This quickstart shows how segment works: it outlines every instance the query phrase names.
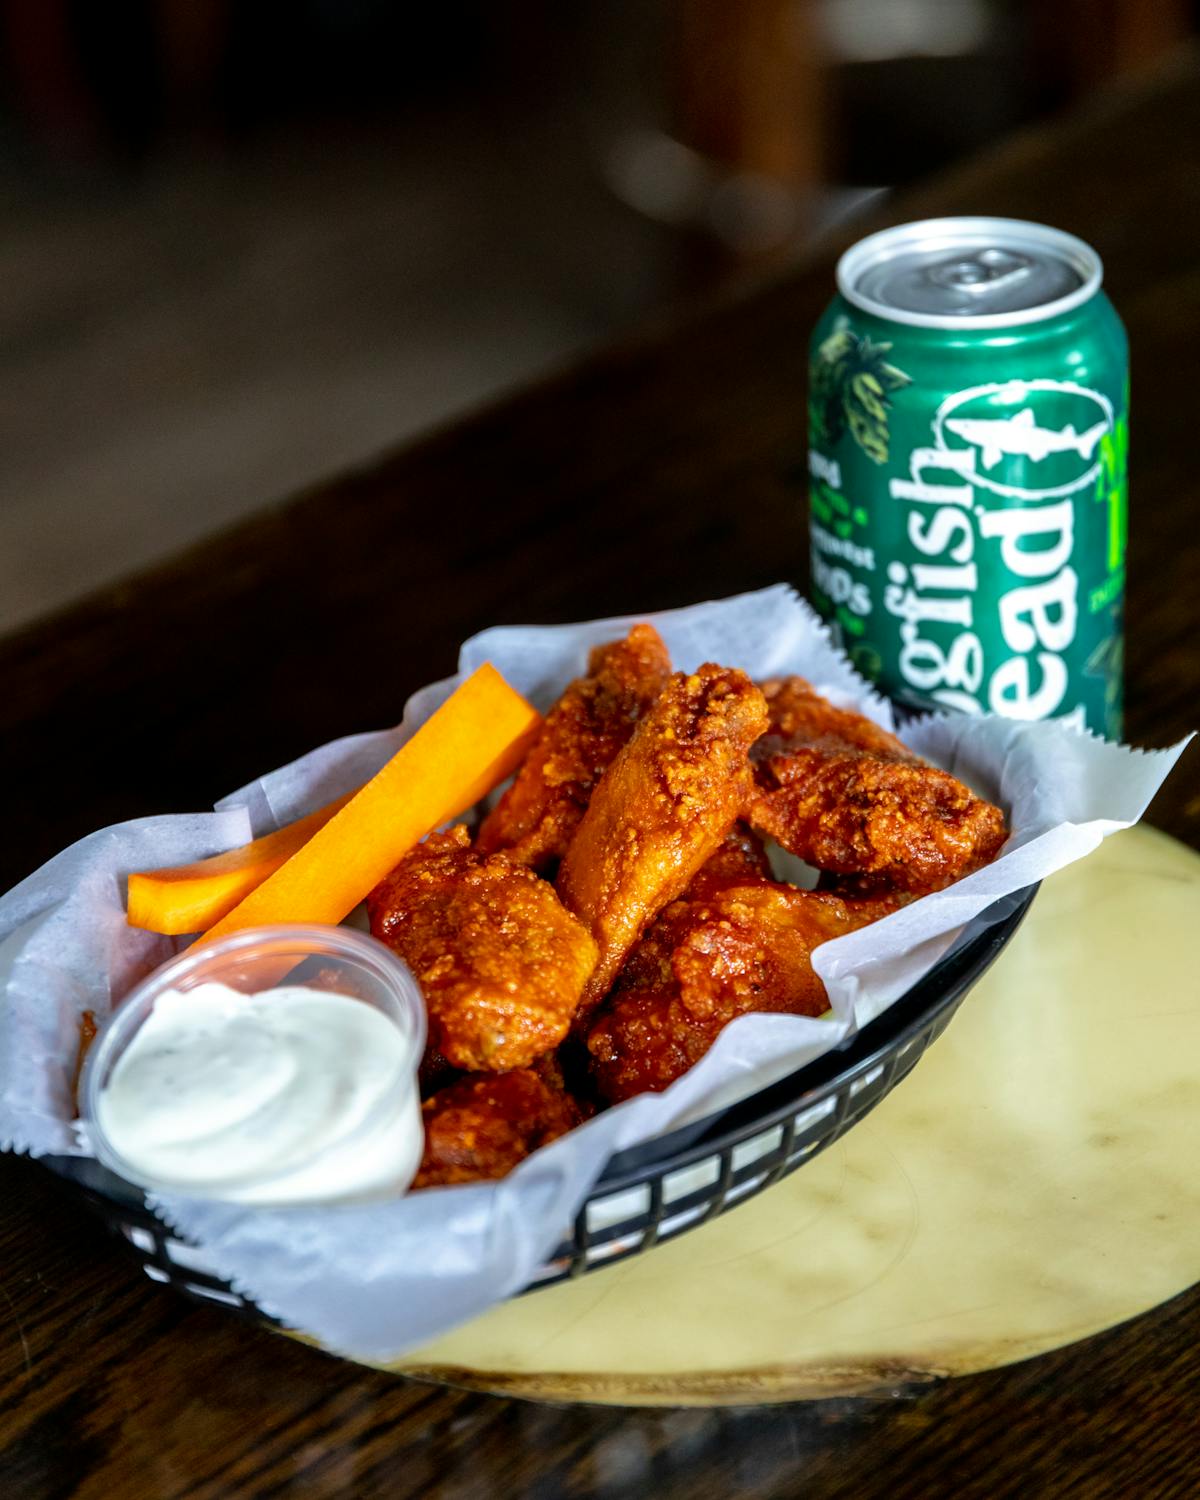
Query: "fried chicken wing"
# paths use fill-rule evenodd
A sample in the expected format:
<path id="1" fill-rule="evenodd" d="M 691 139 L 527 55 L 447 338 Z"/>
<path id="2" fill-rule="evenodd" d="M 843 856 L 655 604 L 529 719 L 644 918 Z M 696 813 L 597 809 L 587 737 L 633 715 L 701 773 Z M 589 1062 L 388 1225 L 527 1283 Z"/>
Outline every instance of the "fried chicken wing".
<path id="1" fill-rule="evenodd" d="M 704 1056 L 728 1022 L 751 1011 L 819 1016 L 828 1006 L 824 985 L 812 968 L 811 954 L 820 943 L 864 925 L 898 906 L 899 898 L 854 902 L 833 895 L 806 891 L 760 878 L 698 897 L 694 890 L 665 910 L 630 955 L 611 999 L 595 1018 L 587 1038 L 592 1075 L 599 1094 L 613 1104 L 640 1092 L 663 1090 Z"/>
<path id="2" fill-rule="evenodd" d="M 596 944 L 580 921 L 564 908 L 551 885 L 500 854 L 486 859 L 470 848 L 467 831 L 460 827 L 430 837 L 408 854 L 367 900 L 372 933 L 406 959 L 423 991 L 429 1016 L 430 1048 L 452 1066 L 472 1071 L 501 1071 L 524 1066 L 563 1041 L 598 953 Z"/>
<path id="3" fill-rule="evenodd" d="M 893 735 L 862 714 L 838 708 L 799 676 L 765 680 L 760 686 L 767 704 L 769 723 L 767 737 L 754 749 L 757 757 L 770 748 L 832 740 L 845 749 L 857 749 L 900 762 L 920 764 L 920 759 Z"/>
<path id="4" fill-rule="evenodd" d="M 685 894 L 691 900 L 710 897 L 727 887 L 773 878 L 770 864 L 761 838 L 744 823 L 737 822 L 716 850 L 705 862 L 693 878 Z"/>
<path id="5" fill-rule="evenodd" d="M 513 783 L 481 825 L 476 846 L 484 855 L 505 850 L 509 857 L 542 873 L 551 873 L 566 851 L 599 778 L 631 735 L 637 722 L 657 698 L 672 673 L 670 659 L 662 639 L 650 624 L 637 624 L 624 639 L 596 647 L 590 654 L 587 675 L 572 682 L 551 710 Z"/>
<path id="6" fill-rule="evenodd" d="M 631 947 L 660 910 L 684 891 L 733 826 L 751 791 L 748 751 L 768 726 L 763 696 L 742 672 L 707 664 L 693 674 L 676 673 L 601 779 L 565 856 L 556 882 L 565 906 L 582 920 L 599 944 L 599 959 L 585 986 L 576 1024 L 582 1026 L 609 988 Z"/>
<path id="7" fill-rule="evenodd" d="M 893 889 L 922 893 L 939 889 L 995 858 L 1007 834 L 1003 813 L 946 772 L 926 764 L 891 735 L 863 717 L 826 705 L 801 678 L 763 684 L 772 719 L 770 732 L 754 750 L 757 789 L 748 806 L 747 819 L 756 830 L 835 879 L 838 891 L 861 893 Z"/>
<path id="8" fill-rule="evenodd" d="M 501 1178 L 535 1150 L 562 1135 L 583 1121 L 583 1111 L 547 1070 L 519 1069 L 501 1074 L 485 1074 L 462 1079 L 439 1091 L 424 1102 L 425 1151 L 413 1187 L 419 1188 Z"/>

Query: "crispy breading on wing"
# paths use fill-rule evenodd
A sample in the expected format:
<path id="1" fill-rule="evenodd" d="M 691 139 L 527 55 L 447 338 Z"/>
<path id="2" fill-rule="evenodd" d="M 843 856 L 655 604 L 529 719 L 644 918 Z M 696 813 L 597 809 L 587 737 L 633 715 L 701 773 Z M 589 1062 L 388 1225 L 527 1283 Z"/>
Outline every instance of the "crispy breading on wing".
<path id="1" fill-rule="evenodd" d="M 896 737 L 862 714 L 836 707 L 805 679 L 798 676 L 765 680 L 760 684 L 767 706 L 769 719 L 768 740 L 756 750 L 756 754 L 772 745 L 776 737 L 784 746 L 832 739 L 844 749 L 858 749 L 901 762 L 920 764 L 920 759 Z"/>
<path id="2" fill-rule="evenodd" d="M 535 1150 L 562 1135 L 583 1121 L 583 1112 L 548 1071 L 523 1068 L 500 1074 L 487 1073 L 461 1079 L 427 1098 L 422 1109 L 426 1137 L 424 1155 L 412 1187 L 419 1188 L 501 1178 Z"/>
<path id="3" fill-rule="evenodd" d="M 698 899 L 712 896 L 726 887 L 773 879 L 771 867 L 762 840 L 744 823 L 738 821 L 713 853 L 704 863 L 693 878 L 685 894 L 688 899 Z"/>
<path id="4" fill-rule="evenodd" d="M 597 956 L 597 946 L 581 922 L 563 907 L 550 884 L 501 855 L 484 858 L 471 849 L 466 829 L 459 827 L 429 837 L 408 854 L 367 900 L 372 933 L 406 959 L 424 993 L 429 1019 L 429 1045 L 453 1067 L 474 1071 L 501 1071 L 524 1066 L 563 1041 Z"/>
<path id="5" fill-rule="evenodd" d="M 587 1040 L 591 1070 L 598 1092 L 612 1104 L 641 1092 L 663 1090 L 707 1053 L 723 1028 L 738 1016 L 757 1011 L 817 1016 L 828 1007 L 826 992 L 811 963 L 812 951 L 822 942 L 865 925 L 900 904 L 897 899 L 857 902 L 761 879 L 717 889 L 711 896 L 693 894 L 668 906 L 630 955 L 612 996 L 593 1021 Z"/>
<path id="6" fill-rule="evenodd" d="M 926 764 L 891 735 L 863 717 L 826 705 L 801 678 L 763 684 L 772 719 L 770 732 L 754 749 L 756 792 L 748 804 L 747 819 L 756 830 L 815 867 L 836 877 L 837 890 L 865 893 L 892 888 L 918 893 L 938 890 L 995 858 L 1007 834 L 1003 813 L 946 772 Z"/>
<path id="7" fill-rule="evenodd" d="M 590 655 L 587 675 L 572 682 L 551 710 L 514 781 L 480 827 L 477 846 L 484 855 L 502 850 L 515 860 L 546 874 L 562 859 L 599 778 L 631 735 L 637 722 L 657 698 L 671 674 L 670 658 L 661 637 L 650 624 L 636 624 L 622 640 L 595 647 Z"/>
<path id="8" fill-rule="evenodd" d="M 660 910 L 684 891 L 733 826 L 750 793 L 749 749 L 768 726 L 762 694 L 742 672 L 706 663 L 695 674 L 676 673 L 599 783 L 560 868 L 556 885 L 566 907 L 582 920 L 597 941 L 601 955 L 585 987 L 576 1024 L 581 1026 L 609 988 L 631 947 Z"/>
<path id="9" fill-rule="evenodd" d="M 832 752 L 815 747 L 803 747 L 768 761 L 764 788 L 748 809 L 752 825 L 810 864 L 837 877 L 838 890 L 863 892 L 891 888 L 921 893 L 938 890 L 994 859 L 1007 835 L 1001 810 L 975 796 L 959 780 L 936 768 L 888 762 L 859 752 Z"/>

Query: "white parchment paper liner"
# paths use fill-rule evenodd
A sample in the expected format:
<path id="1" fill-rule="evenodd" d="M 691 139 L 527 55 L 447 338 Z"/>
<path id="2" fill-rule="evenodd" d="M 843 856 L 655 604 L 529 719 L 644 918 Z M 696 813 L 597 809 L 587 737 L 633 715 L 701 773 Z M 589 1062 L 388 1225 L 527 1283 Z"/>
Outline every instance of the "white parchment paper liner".
<path id="1" fill-rule="evenodd" d="M 1057 724 L 957 717 L 923 721 L 905 734 L 914 748 L 1002 803 L 1014 833 L 995 864 L 881 922 L 820 947 L 814 961 L 830 992 L 831 1019 L 750 1015 L 729 1026 L 704 1060 L 663 1095 L 645 1095 L 609 1111 L 533 1156 L 503 1182 L 433 1190 L 374 1205 L 262 1211 L 171 1197 L 155 1205 L 165 1219 L 203 1247 L 213 1268 L 267 1312 L 345 1355 L 379 1361 L 392 1359 L 520 1289 L 553 1249 L 612 1153 L 701 1115 L 809 1061 L 886 1007 L 947 948 L 963 925 L 997 898 L 1040 880 L 1095 848 L 1103 836 L 1136 822 L 1183 748 L 1147 753 L 1105 743 Z M 316 807 L 367 779 L 452 690 L 458 677 L 415 693 L 397 729 L 338 740 L 234 793 L 209 814 L 147 819 L 102 830 L 63 852 L 0 900 L 0 1147 L 34 1154 L 84 1154 L 72 1125 L 70 1087 L 83 1009 L 106 1015 L 114 999 L 176 950 L 180 942 L 131 930 L 124 921 L 124 878 L 130 871 L 185 862 L 240 844 Z M 559 627 L 491 629 L 464 643 L 459 677 L 488 659 L 543 710 L 582 668 L 590 645 L 617 637 L 636 618 L 651 618 L 662 632 L 677 668 L 692 670 L 708 659 L 743 668 L 756 678 L 797 671 L 833 698 L 891 727 L 890 712 L 832 647 L 815 616 L 788 587 L 778 587 L 664 614 Z"/>

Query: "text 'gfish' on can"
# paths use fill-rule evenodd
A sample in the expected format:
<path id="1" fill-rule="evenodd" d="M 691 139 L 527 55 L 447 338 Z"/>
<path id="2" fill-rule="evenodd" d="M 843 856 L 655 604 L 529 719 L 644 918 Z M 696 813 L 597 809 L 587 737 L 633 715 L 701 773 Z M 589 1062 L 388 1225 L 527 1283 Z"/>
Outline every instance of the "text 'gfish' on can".
<path id="1" fill-rule="evenodd" d="M 809 392 L 812 597 L 862 673 L 902 705 L 1030 719 L 1063 718 L 1116 739 L 1122 724 L 1123 610 L 1127 526 L 1128 350 L 1124 328 L 1101 287 L 1102 267 L 1096 252 L 1074 236 L 1042 225 L 997 218 L 955 218 L 909 224 L 871 236 L 849 250 L 838 263 L 838 295 L 818 325 L 812 341 Z"/>

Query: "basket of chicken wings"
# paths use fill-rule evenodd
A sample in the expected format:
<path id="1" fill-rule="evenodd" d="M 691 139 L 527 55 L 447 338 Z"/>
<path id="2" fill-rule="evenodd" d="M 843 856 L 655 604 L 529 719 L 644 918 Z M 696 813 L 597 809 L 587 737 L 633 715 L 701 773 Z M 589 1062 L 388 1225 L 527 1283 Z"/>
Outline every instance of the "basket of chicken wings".
<path id="1" fill-rule="evenodd" d="M 585 1143 L 598 1120 L 635 1100 L 667 1100 L 742 1018 L 804 1018 L 807 1029 L 792 1052 L 766 1047 L 761 1068 L 740 1066 L 737 1079 L 662 1117 L 667 1127 L 611 1135 L 580 1202 L 559 1197 L 560 1231 L 504 1294 L 535 1288 L 630 1256 L 721 1213 L 799 1167 L 870 1110 L 911 1068 L 1015 930 L 1035 891 L 1029 884 L 987 900 L 861 1024 L 834 1020 L 817 950 L 897 914 L 991 864 L 1009 835 L 1004 812 L 949 771 L 935 767 L 874 718 L 835 703 L 794 672 L 764 677 L 709 661 L 677 671 L 660 630 L 641 621 L 591 645 L 584 671 L 548 700 L 511 776 L 461 817 L 415 842 L 369 892 L 359 914 L 373 938 L 403 960 L 420 988 L 429 1027 L 419 1070 L 423 1148 L 406 1200 L 536 1177 L 565 1138 Z M 275 1310 L 203 1247 L 217 1229 L 84 1157 L 53 1159 L 137 1250 L 150 1276 L 262 1317 Z"/>
<path id="2" fill-rule="evenodd" d="M 754 682 L 743 672 L 713 664 L 675 674 L 660 634 L 643 623 L 591 651 L 587 671 L 558 697 L 513 781 L 472 834 L 462 825 L 426 840 L 371 894 L 371 931 L 402 954 L 423 985 L 432 1022 L 425 1062 L 425 1149 L 415 1188 L 495 1177 L 594 1113 L 647 1091 L 664 1091 L 704 1056 L 730 1021 L 749 1012 L 820 1016 L 829 1004 L 811 957 L 818 945 L 860 928 L 992 861 L 1008 833 L 1002 812 L 862 714 L 837 708 L 798 675 Z M 907 1072 L 1014 930 L 1034 892 L 1028 890 L 982 917 L 888 1015 L 835 1053 L 739 1104 L 612 1159 L 537 1284 L 639 1251 L 770 1184 L 833 1141 Z M 553 884 L 560 907 L 577 919 L 573 941 L 530 949 L 503 944 L 495 983 L 520 995 L 497 1050 L 464 1050 L 456 1033 L 477 1001 L 476 974 L 446 962 L 448 912 L 437 893 L 471 886 L 453 914 L 474 943 L 522 904 L 530 875 Z M 779 877 L 775 864 L 809 877 L 802 886 Z"/>

